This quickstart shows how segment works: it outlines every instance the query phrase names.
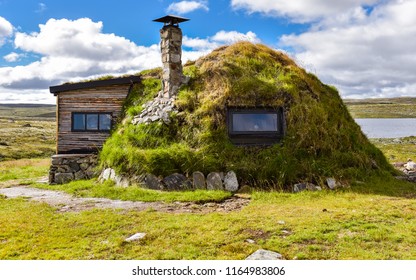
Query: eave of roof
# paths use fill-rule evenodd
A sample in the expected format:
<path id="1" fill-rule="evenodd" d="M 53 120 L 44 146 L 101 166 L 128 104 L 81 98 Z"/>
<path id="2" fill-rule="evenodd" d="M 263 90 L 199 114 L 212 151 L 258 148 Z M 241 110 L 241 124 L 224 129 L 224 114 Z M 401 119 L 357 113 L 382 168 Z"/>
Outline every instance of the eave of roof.
<path id="1" fill-rule="evenodd" d="M 127 76 L 129 77 L 124 77 L 104 80 L 100 80 L 84 82 L 74 83 L 67 83 L 60 85 L 56 86 L 52 86 L 49 88 L 51 93 L 53 93 L 55 96 L 61 92 L 91 88 L 109 86 L 117 85 L 132 84 L 137 83 L 141 81 L 141 77 L 139 76 Z"/>

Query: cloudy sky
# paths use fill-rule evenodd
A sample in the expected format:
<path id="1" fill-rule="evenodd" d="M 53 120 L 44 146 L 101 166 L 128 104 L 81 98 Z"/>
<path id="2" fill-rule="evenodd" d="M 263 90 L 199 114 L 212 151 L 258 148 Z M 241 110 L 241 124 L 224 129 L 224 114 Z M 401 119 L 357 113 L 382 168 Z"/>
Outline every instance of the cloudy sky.
<path id="1" fill-rule="evenodd" d="M 159 41 L 159 30 L 162 25 L 151 21 L 166 14 L 174 14 L 187 17 L 192 20 L 181 25 L 184 34 L 183 49 L 183 62 L 195 59 L 219 46 L 242 40 L 263 43 L 273 48 L 285 51 L 300 65 L 316 75 L 326 83 L 337 86 L 343 98 L 416 96 L 416 0 L 204 0 L 182 1 L 154 0 L 120 0 L 116 1 L 82 0 L 0 0 L 0 103 L 55 103 L 55 98 L 49 92 L 49 86 L 110 74 L 122 75 L 160 66 Z"/>

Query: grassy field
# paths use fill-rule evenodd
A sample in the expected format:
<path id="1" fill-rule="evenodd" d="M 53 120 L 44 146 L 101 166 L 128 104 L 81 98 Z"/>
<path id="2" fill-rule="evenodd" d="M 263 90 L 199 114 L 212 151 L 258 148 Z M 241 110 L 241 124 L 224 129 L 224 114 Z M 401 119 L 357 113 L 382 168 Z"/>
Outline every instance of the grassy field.
<path id="1" fill-rule="evenodd" d="M 256 250 L 261 248 L 279 252 L 287 259 L 416 259 L 416 184 L 400 181 L 387 176 L 376 178 L 365 178 L 361 181 L 351 182 L 348 187 L 333 191 L 293 193 L 252 191 L 250 204 L 241 210 L 229 213 L 196 214 L 190 213 L 175 214 L 160 212 L 151 209 L 143 212 L 120 210 L 95 210 L 61 213 L 43 203 L 30 202 L 26 199 L 8 199 L 0 196 L 0 259 L 147 259 L 243 259 Z M 36 181 L 47 174 L 50 162 L 48 154 L 39 155 L 35 152 L 40 142 L 50 147 L 49 153 L 53 152 L 54 122 L 20 119 L 10 123 L 6 119 L 2 124 L 0 132 L 7 146 L 17 148 L 7 158 L 18 158 L 16 154 L 25 152 L 30 159 L 17 159 L 0 162 L 0 188 L 21 184 L 40 186 Z M 115 188 L 108 184 L 100 185 L 91 180 L 51 188 L 68 191 L 76 196 L 96 196 L 134 200 L 161 200 L 166 202 L 196 200 L 202 193 L 170 193 L 162 195 L 133 187 L 125 189 Z M 383 151 L 391 162 L 404 161 L 408 158 L 416 158 L 416 138 L 407 138 L 400 141 L 373 140 L 375 144 Z M 126 243 L 124 239 L 138 232 L 146 232 L 146 237 L 139 242 Z M 204 197 L 212 196 L 215 202 L 230 197 L 229 193 L 205 192 Z M 32 127 L 22 127 L 28 121 Z M 256 243 L 251 243 L 246 240 L 251 238 Z M 48 140 L 40 140 L 42 135 Z M 21 136 L 14 138 L 13 133 Z M 7 147 L 0 154 L 6 153 Z M 39 156 L 44 158 L 32 159 Z"/>
<path id="2" fill-rule="evenodd" d="M 412 98 L 400 98 L 378 99 L 366 99 L 362 100 L 358 99 L 352 100 L 344 100 L 351 114 L 355 118 L 416 118 L 416 98 Z"/>
<path id="3" fill-rule="evenodd" d="M 43 104 L 39 105 L 35 104 L 0 104 L 0 118 L 13 119 L 35 119 L 54 120 L 56 116 L 56 105 L 47 105 Z"/>
<path id="4" fill-rule="evenodd" d="M 142 212 L 121 210 L 93 210 L 76 213 L 59 213 L 53 208 L 45 204 L 29 202 L 25 199 L 10 199 L 0 198 L 0 259 L 242 259 L 259 248 L 277 251 L 287 259 L 416 259 L 416 251 L 414 250 L 416 226 L 416 201 L 412 198 L 416 193 L 416 185 L 391 179 L 385 180 L 371 178 L 364 183 L 356 182 L 350 188 L 337 191 L 308 192 L 296 194 L 277 192 L 252 192 L 251 203 L 240 211 L 228 213 L 194 214 L 170 214 L 150 210 Z M 148 235 L 142 240 L 134 243 L 124 243 L 124 239 L 137 232 L 144 232 Z M 247 242 L 247 238 L 254 240 L 254 244 Z"/>
<path id="5" fill-rule="evenodd" d="M 0 161 L 20 159 L 47 157 L 52 155 L 55 151 L 56 139 L 55 106 L 49 105 L 0 104 Z"/>

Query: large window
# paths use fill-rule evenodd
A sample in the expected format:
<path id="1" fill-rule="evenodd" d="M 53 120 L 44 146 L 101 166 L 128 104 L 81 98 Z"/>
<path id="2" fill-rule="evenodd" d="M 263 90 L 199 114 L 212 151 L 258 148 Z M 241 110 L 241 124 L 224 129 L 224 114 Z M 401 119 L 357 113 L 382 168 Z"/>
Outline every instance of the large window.
<path id="1" fill-rule="evenodd" d="M 72 113 L 72 131 L 108 131 L 111 129 L 112 121 L 112 117 L 111 113 L 80 113 Z"/>
<path id="2" fill-rule="evenodd" d="M 278 142 L 284 135 L 285 125 L 283 112 L 282 108 L 275 109 L 267 108 L 264 109 L 260 108 L 228 108 L 228 130 L 230 139 L 234 144 L 243 145 L 269 145 Z"/>

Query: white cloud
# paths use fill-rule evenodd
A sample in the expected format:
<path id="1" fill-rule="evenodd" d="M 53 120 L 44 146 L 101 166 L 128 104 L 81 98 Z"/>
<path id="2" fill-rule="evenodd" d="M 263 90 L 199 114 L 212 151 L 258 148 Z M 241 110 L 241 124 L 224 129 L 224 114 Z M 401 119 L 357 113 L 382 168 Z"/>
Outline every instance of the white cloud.
<path id="1" fill-rule="evenodd" d="M 45 3 L 38 3 L 38 7 L 36 11 L 34 12 L 39 13 L 40 13 L 44 12 L 47 8 L 47 7 Z"/>
<path id="2" fill-rule="evenodd" d="M 77 81 L 105 75 L 112 75 L 133 74 L 145 69 L 150 69 L 161 65 L 160 47 L 156 44 L 149 46 L 139 46 L 125 38 L 102 32 L 103 22 L 94 22 L 86 17 L 78 20 L 56 19 L 50 19 L 44 24 L 39 25 L 40 30 L 35 33 L 27 33 L 19 32 L 15 34 L 15 47 L 25 54 L 11 53 L 4 57 L 10 61 L 16 59 L 23 55 L 34 53 L 41 56 L 38 60 L 28 64 L 11 67 L 0 67 L 0 102 L 7 102 L 6 99 L 14 103 L 19 96 L 26 102 L 33 102 L 34 96 L 39 95 L 39 102 L 54 103 L 54 98 L 52 94 L 47 95 L 49 86 L 56 85 L 70 81 Z M 184 49 L 181 61 L 194 60 L 221 45 L 241 40 L 259 41 L 257 37 L 253 32 L 241 33 L 234 31 L 221 31 L 206 39 L 184 37 L 183 41 Z"/>
<path id="3" fill-rule="evenodd" d="M 15 52 L 13 52 L 9 54 L 2 57 L 8 62 L 14 62 L 18 61 L 22 56 L 23 58 L 23 54 L 19 54 Z"/>
<path id="4" fill-rule="evenodd" d="M 208 4 L 207 6 L 207 1 L 181 1 L 170 4 L 166 11 L 180 14 L 184 14 L 200 9 L 207 11 L 209 11 Z"/>
<path id="5" fill-rule="evenodd" d="M 205 39 L 195 38 L 190 38 L 184 35 L 183 42 L 183 46 L 186 47 L 192 48 L 196 50 L 203 50 L 210 51 L 222 45 L 227 44 L 231 44 L 240 41 L 249 41 L 255 43 L 261 42 L 255 33 L 249 30 L 246 34 L 235 31 L 227 31 L 221 30 L 214 35 Z"/>
<path id="6" fill-rule="evenodd" d="M 11 23 L 9 22 L 4 18 L 0 16 L 0 45 L 1 47 L 4 43 L 5 39 L 13 34 L 13 27 Z"/>
<path id="7" fill-rule="evenodd" d="M 229 44 L 235 43 L 239 41 L 249 41 L 255 43 L 259 42 L 260 40 L 258 39 L 256 34 L 250 31 L 246 33 L 246 34 L 235 31 L 225 32 L 227 31 L 219 31 L 219 32 L 215 34 L 212 38 L 213 41 Z"/>
<path id="8" fill-rule="evenodd" d="M 303 62 L 309 70 L 316 71 L 316 74 L 326 82 L 331 83 L 339 87 L 343 96 L 347 97 L 368 96 L 387 97 L 405 95 L 416 95 L 416 81 L 413 76 L 416 71 L 416 58 L 415 54 L 416 44 L 416 18 L 413 13 L 416 9 L 416 1 L 410 0 L 398 0 L 387 2 L 374 8 L 370 14 L 364 14 L 358 10 L 354 13 L 347 13 L 335 19 L 322 21 L 303 34 L 283 36 L 280 41 L 281 46 L 291 48 L 298 61 Z"/>
<path id="9" fill-rule="evenodd" d="M 249 41 L 255 43 L 260 42 L 256 34 L 250 31 L 244 34 L 236 31 L 227 31 L 221 30 L 214 35 L 210 37 L 204 39 L 196 38 L 190 38 L 184 35 L 183 42 L 183 47 L 192 49 L 183 51 L 183 57 L 182 61 L 186 62 L 188 60 L 195 60 L 202 56 L 207 54 L 216 48 L 220 46 L 234 43 L 240 41 Z"/>
<path id="10" fill-rule="evenodd" d="M 30 34 L 19 32 L 15 34 L 15 47 L 27 53 L 30 52 L 42 55 L 40 59 L 29 64 L 12 67 L 0 67 L 0 91 L 9 93 L 15 90 L 22 90 L 21 98 L 26 98 L 25 91 L 30 89 L 34 92 L 45 91 L 52 85 L 56 85 L 68 81 L 75 81 L 109 74 L 116 75 L 135 73 L 142 70 L 156 67 L 161 64 L 159 48 L 156 44 L 148 47 L 138 46 L 125 38 L 110 34 L 102 33 L 102 23 L 85 18 L 71 21 L 66 19 L 57 20 L 53 19 L 48 20 L 46 24 L 41 24 L 39 32 Z M 18 59 L 18 54 L 11 53 L 3 58 L 10 60 Z M 55 99 L 50 95 L 51 103 Z M 2 93 L 1 100 L 6 97 Z"/>
<path id="11" fill-rule="evenodd" d="M 331 17 L 357 7 L 365 5 L 372 5 L 383 0 L 343 0 L 339 1 L 317 0 L 254 0 L 231 0 L 231 5 L 233 9 L 240 9 L 245 10 L 249 13 L 261 13 L 269 16 L 286 17 L 296 22 L 310 22 L 327 17 Z"/>

